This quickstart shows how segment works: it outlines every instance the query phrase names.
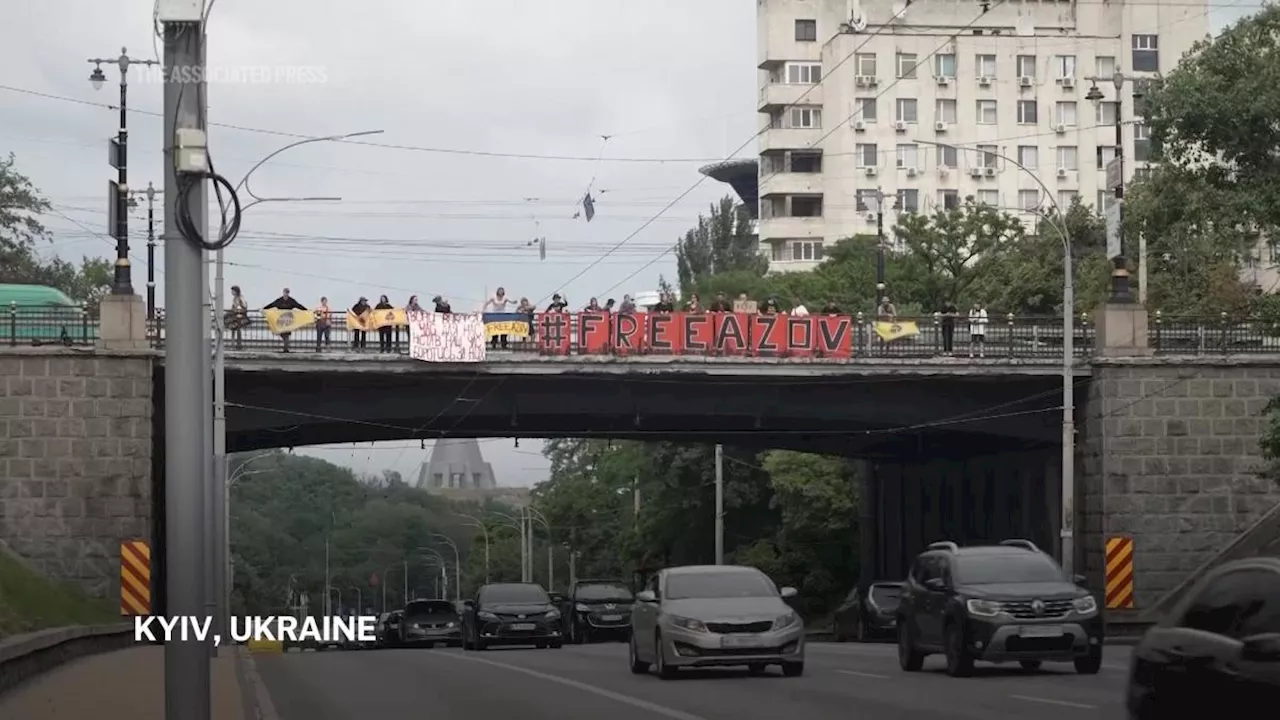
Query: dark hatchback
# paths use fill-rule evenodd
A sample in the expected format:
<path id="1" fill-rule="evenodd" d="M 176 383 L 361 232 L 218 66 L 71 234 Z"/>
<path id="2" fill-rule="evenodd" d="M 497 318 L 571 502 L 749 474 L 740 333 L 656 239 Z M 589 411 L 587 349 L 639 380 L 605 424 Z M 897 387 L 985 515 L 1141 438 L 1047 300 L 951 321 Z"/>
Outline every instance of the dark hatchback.
<path id="1" fill-rule="evenodd" d="M 634 595 L 623 582 L 616 580 L 591 580 L 577 582 L 572 589 L 564 611 L 567 615 L 565 623 L 570 642 L 579 644 L 600 639 L 627 640 L 629 636 Z"/>
<path id="2" fill-rule="evenodd" d="M 834 626 L 836 640 L 841 642 L 851 639 L 861 642 L 871 640 L 893 638 L 896 634 L 896 614 L 900 604 L 903 582 L 878 582 L 866 587 L 859 585 L 852 590 L 835 613 Z"/>
<path id="3" fill-rule="evenodd" d="M 481 650 L 500 645 L 531 645 L 541 648 L 560 648 L 563 642 L 561 614 L 544 588 L 536 583 L 496 583 L 482 586 L 474 599 L 465 601 L 463 620 L 463 647 L 469 650 Z"/>
<path id="4" fill-rule="evenodd" d="M 410 602 L 403 611 L 403 617 L 399 628 L 401 645 L 433 647 L 438 644 L 446 644 L 450 646 L 460 646 L 462 638 L 461 619 L 453 602 L 442 600 L 420 600 Z"/>
<path id="5" fill-rule="evenodd" d="M 970 675 L 975 661 L 1005 662 L 1018 661 L 1025 669 L 1036 669 L 1045 661 L 1070 661 L 1081 674 L 1096 674 L 1102 665 L 1104 629 L 1096 598 L 1078 584 L 1084 579 L 1068 577 L 1054 560 L 1027 540 L 1007 540 L 996 546 L 960 547 L 952 542 L 935 543 L 918 556 L 905 583 L 898 615 L 898 652 L 900 665 L 904 671 L 919 671 L 927 654 L 940 653 L 945 656 L 947 674 L 958 677 Z"/>

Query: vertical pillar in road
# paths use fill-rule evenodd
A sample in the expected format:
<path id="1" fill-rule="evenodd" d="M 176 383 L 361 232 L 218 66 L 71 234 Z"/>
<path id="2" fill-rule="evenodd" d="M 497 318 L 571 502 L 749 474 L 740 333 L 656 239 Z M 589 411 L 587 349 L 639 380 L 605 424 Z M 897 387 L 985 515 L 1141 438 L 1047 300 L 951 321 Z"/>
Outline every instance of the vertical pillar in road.
<path id="1" fill-rule="evenodd" d="M 167 611 L 170 615 L 199 615 L 203 612 L 205 436 L 205 388 L 210 378 L 204 372 L 204 358 L 208 356 L 208 337 L 202 335 L 202 249 L 180 233 L 178 203 L 185 201 L 190 218 L 201 231 L 207 230 L 207 192 L 205 182 L 199 182 L 181 198 L 173 138 L 177 128 L 205 129 L 203 72 L 189 72 L 203 65 L 204 28 L 200 22 L 167 22 L 164 27 L 166 84 L 164 91 L 165 113 L 161 143 L 166 161 L 164 199 L 166 333 L 165 394 L 165 520 Z M 167 720 L 210 720 L 209 654 L 199 642 L 174 640 L 165 644 L 165 710 Z"/>
<path id="2" fill-rule="evenodd" d="M 715 565 L 724 565 L 724 521 L 723 498 L 723 446 L 718 443 L 715 447 L 715 516 L 714 522 L 715 544 Z"/>

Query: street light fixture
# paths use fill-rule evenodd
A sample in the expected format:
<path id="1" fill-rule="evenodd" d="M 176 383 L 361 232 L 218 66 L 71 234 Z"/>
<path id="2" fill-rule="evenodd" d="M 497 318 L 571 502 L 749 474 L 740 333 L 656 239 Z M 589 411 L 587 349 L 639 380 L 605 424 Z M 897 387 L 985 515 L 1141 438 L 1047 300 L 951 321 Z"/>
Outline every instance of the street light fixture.
<path id="1" fill-rule="evenodd" d="M 1110 79 L 1116 91 L 1114 124 L 1115 136 L 1115 156 L 1106 169 L 1108 190 L 1114 190 L 1114 220 L 1107 211 L 1108 241 L 1114 229 L 1117 246 L 1109 250 L 1116 253 L 1113 260 L 1111 303 L 1126 304 L 1133 302 L 1130 279 L 1125 253 L 1123 224 L 1124 182 L 1125 165 L 1124 160 L 1122 91 L 1125 82 L 1132 79 L 1119 72 L 1115 72 Z M 1091 87 L 1084 98 L 1098 107 L 1105 97 L 1096 82 L 1104 78 L 1090 77 Z M 1144 265 L 1145 252 L 1139 252 L 1139 265 Z M 1141 97 L 1142 93 L 1135 90 L 1134 99 Z"/>
<path id="2" fill-rule="evenodd" d="M 94 69 L 91 74 L 89 79 L 94 90 L 101 90 L 106 80 L 106 77 L 101 68 L 100 64 L 96 64 Z"/>
<path id="3" fill-rule="evenodd" d="M 485 523 L 475 516 L 463 513 L 453 513 L 456 515 L 469 521 L 466 525 L 480 530 L 482 535 L 485 546 L 484 565 L 485 563 L 485 582 L 487 585 L 490 581 L 490 545 L 488 529 Z"/>
<path id="4" fill-rule="evenodd" d="M 455 600 L 461 601 L 461 581 L 462 577 L 461 570 L 459 549 L 453 539 L 443 534 L 434 532 L 430 534 L 436 538 L 441 540 L 451 548 L 455 557 Z"/>

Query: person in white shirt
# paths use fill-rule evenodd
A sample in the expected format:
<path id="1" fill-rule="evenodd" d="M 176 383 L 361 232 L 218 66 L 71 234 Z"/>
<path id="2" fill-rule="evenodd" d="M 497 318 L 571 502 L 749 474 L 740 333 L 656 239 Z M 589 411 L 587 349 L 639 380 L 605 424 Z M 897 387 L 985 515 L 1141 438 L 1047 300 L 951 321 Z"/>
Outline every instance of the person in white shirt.
<path id="1" fill-rule="evenodd" d="M 515 303 L 505 295 L 505 290 L 502 286 L 497 289 L 494 297 L 486 301 L 483 312 L 504 313 L 508 312 L 508 306 Z M 492 349 L 498 349 L 499 344 L 503 350 L 508 349 L 508 335 L 496 335 L 492 338 L 491 345 Z"/>
<path id="2" fill-rule="evenodd" d="M 970 334 L 970 341 L 969 358 L 974 357 L 975 346 L 979 357 L 985 357 L 985 337 L 988 320 L 988 313 L 983 303 L 975 302 L 968 313 Z"/>

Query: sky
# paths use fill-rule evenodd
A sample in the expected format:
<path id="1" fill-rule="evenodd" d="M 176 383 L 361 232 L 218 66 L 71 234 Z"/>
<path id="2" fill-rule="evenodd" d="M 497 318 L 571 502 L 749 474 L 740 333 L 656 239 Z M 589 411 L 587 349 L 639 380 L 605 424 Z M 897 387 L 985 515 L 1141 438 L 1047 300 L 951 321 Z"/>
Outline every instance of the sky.
<path id="1" fill-rule="evenodd" d="M 381 129 L 362 144 L 323 142 L 289 150 L 253 173 L 251 188 L 258 197 L 335 197 L 339 202 L 266 203 L 245 212 L 239 237 L 227 252 L 226 283 L 241 285 L 251 306 L 262 306 L 286 287 L 306 305 L 326 295 L 336 307 L 384 294 L 400 305 L 411 295 L 448 297 L 456 310 L 476 310 L 496 286 L 543 305 L 554 291 L 564 292 L 572 304 L 656 289 L 659 274 L 674 277 L 673 243 L 728 187 L 699 175 L 698 167 L 733 156 L 753 156 L 757 98 L 755 6 L 744 0 L 435 0 L 417 4 L 402 0 L 215 0 L 208 27 L 210 153 L 218 171 L 234 184 L 263 157 L 296 140 L 280 133 L 317 137 Z M 0 35 L 0 153 L 15 152 L 18 166 L 54 204 L 45 221 L 56 237 L 46 252 L 71 259 L 112 252 L 106 226 L 107 141 L 117 130 L 118 70 L 106 66 L 107 84 L 96 92 L 88 81 L 92 58 L 117 58 L 123 45 L 134 60 L 157 60 L 161 52 L 152 21 L 153 0 L 40 0 L 6 16 Z M 160 74 L 137 65 L 129 74 L 130 186 L 163 185 Z M 393 469 L 412 479 L 429 451 L 416 442 L 333 446 L 302 450 L 364 472 Z M 538 441 L 481 440 L 500 484 L 528 486 L 547 478 Z M 136 288 L 145 288 L 145 206 L 130 221 Z M 1225 2 L 1211 13 L 1216 28 L 1257 9 L 1257 2 Z M 578 201 L 589 190 L 597 201 L 594 221 L 574 219 Z M 546 260 L 528 242 L 546 237 Z"/>

